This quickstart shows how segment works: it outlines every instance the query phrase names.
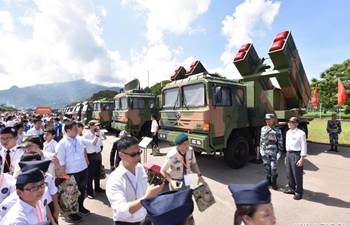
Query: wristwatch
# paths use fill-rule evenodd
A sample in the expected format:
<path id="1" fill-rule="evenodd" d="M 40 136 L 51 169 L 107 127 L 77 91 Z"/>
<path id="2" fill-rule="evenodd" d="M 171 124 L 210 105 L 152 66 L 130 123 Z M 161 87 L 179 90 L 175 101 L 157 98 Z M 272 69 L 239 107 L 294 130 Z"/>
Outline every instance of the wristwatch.
<path id="1" fill-rule="evenodd" d="M 202 174 L 200 173 L 197 174 L 198 177 L 202 177 Z"/>

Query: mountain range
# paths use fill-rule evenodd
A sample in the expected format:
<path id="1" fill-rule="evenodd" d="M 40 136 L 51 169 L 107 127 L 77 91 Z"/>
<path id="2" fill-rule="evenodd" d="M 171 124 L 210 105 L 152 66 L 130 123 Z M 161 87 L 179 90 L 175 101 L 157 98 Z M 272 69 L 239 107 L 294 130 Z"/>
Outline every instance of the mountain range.
<path id="1" fill-rule="evenodd" d="M 109 90 L 118 91 L 121 89 L 118 87 L 109 87 L 101 85 L 91 83 L 83 79 L 79 80 L 65 82 L 46 84 L 40 84 L 21 88 L 14 86 L 6 90 L 0 90 L 0 105 L 5 104 L 14 107 L 18 109 L 23 109 L 34 108 L 38 106 L 50 106 L 54 109 L 56 108 L 60 108 L 70 103 L 84 100 L 90 97 L 95 93 L 104 90 Z"/>

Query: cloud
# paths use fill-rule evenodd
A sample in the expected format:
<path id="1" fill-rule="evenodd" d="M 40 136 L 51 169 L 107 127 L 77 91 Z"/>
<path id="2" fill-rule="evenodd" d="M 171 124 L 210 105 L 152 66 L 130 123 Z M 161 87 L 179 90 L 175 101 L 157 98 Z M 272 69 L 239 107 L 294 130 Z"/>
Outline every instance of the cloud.
<path id="1" fill-rule="evenodd" d="M 15 28 L 13 19 L 10 13 L 11 12 L 5 11 L 0 11 L 0 31 L 7 32 L 14 32 Z"/>
<path id="2" fill-rule="evenodd" d="M 265 0 L 246 0 L 236 7 L 232 15 L 227 15 L 222 22 L 222 33 L 227 39 L 227 44 L 224 52 L 222 53 L 221 58 L 225 65 L 225 74 L 232 74 L 233 71 L 235 71 L 235 78 L 240 77 L 232 62 L 233 55 L 235 54 L 237 49 L 243 44 L 248 42 L 252 42 L 253 38 L 259 37 L 263 37 L 267 30 L 271 29 L 271 25 L 278 14 L 281 3 L 279 1 Z"/>
<path id="3" fill-rule="evenodd" d="M 121 85 L 127 80 L 123 76 L 129 69 L 129 63 L 123 60 L 118 51 L 112 51 L 106 46 L 102 36 L 102 30 L 100 22 L 100 17 L 95 13 L 97 12 L 103 16 L 107 13 L 103 8 L 95 6 L 92 2 L 83 0 L 63 2 L 59 0 L 48 1 L 44 0 L 34 0 L 35 8 L 29 8 L 19 19 L 20 24 L 29 26 L 31 33 L 30 38 L 25 38 L 19 33 L 15 33 L 14 23 L 9 12 L 0 12 L 0 65 L 6 73 L 1 75 L 6 81 L 1 84 L 0 88 L 8 88 L 9 83 L 21 86 L 31 85 L 37 83 L 44 83 L 77 79 L 85 79 L 91 82 L 116 84 Z"/>
<path id="4" fill-rule="evenodd" d="M 165 32 L 169 32 L 175 34 L 181 34 L 195 30 L 190 26 L 201 14 L 205 13 L 208 9 L 210 4 L 210 0 L 173 0 L 169 1 L 159 0 L 123 0 L 122 3 L 131 5 L 137 10 L 146 14 L 146 25 L 147 29 L 146 36 L 147 40 L 151 43 L 157 43 L 162 42 L 163 38 Z"/>
<path id="5" fill-rule="evenodd" d="M 166 34 L 185 35 L 192 35 L 197 32 L 205 32 L 204 28 L 198 26 L 193 28 L 192 26 L 197 18 L 208 10 L 210 4 L 210 0 L 173 0 L 169 1 L 157 0 L 122 0 L 122 4 L 129 5 L 137 11 L 141 16 L 145 16 L 145 20 L 147 44 L 140 50 L 133 50 L 131 56 L 131 78 L 139 78 L 142 86 L 147 86 L 148 82 L 147 77 L 147 73 L 149 73 L 149 81 L 150 85 L 165 79 L 169 79 L 179 65 L 189 66 L 194 60 L 192 56 L 180 60 L 180 56 L 183 52 L 183 48 L 179 46 L 175 48 L 170 48 L 165 42 L 164 37 Z"/>

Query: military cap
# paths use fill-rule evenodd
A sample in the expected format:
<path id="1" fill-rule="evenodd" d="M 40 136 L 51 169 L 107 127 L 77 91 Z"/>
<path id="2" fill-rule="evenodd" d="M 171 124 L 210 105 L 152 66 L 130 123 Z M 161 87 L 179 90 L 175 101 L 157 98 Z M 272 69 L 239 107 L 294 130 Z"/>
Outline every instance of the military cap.
<path id="1" fill-rule="evenodd" d="M 25 136 L 23 140 L 19 146 L 21 148 L 25 148 L 29 146 L 31 144 L 36 144 L 41 148 L 43 144 L 41 137 L 40 137 L 36 135 L 33 135 L 29 136 Z"/>
<path id="2" fill-rule="evenodd" d="M 185 190 L 174 192 L 169 192 L 163 193 L 155 197 L 150 199 L 142 200 L 141 203 L 148 213 L 150 219 L 154 225 L 174 225 L 184 223 L 191 214 L 192 214 L 194 207 L 192 199 L 192 189 L 187 189 L 189 190 Z"/>
<path id="3" fill-rule="evenodd" d="M 178 145 L 179 145 L 188 140 L 188 135 L 185 133 L 181 133 L 177 135 L 175 140 L 175 144 Z"/>
<path id="4" fill-rule="evenodd" d="M 264 180 L 256 184 L 230 184 L 228 187 L 231 192 L 234 199 L 236 205 L 253 205 L 266 204 L 271 202 L 271 194 L 268 188 L 268 182 Z"/>
<path id="5" fill-rule="evenodd" d="M 33 169 L 28 170 L 21 173 L 17 178 L 16 182 L 16 186 L 17 188 L 22 187 L 24 187 L 26 184 L 40 182 L 38 181 L 44 180 L 44 177 L 42 172 L 37 168 L 33 168 Z"/>
<path id="6" fill-rule="evenodd" d="M 297 117 L 291 117 L 289 120 L 289 122 L 295 123 L 299 123 L 299 121 Z"/>
<path id="7" fill-rule="evenodd" d="M 17 130 L 13 127 L 6 127 L 2 129 L 1 130 L 0 134 L 12 134 L 13 136 L 17 136 Z"/>
<path id="8" fill-rule="evenodd" d="M 35 168 L 37 168 L 41 170 L 42 172 L 46 173 L 48 169 L 51 162 L 51 160 L 36 160 L 32 161 L 25 161 L 19 162 L 19 166 L 20 166 L 22 172 Z"/>
<path id="9" fill-rule="evenodd" d="M 270 119 L 274 119 L 275 117 L 275 115 L 271 113 L 267 114 L 265 114 L 265 118 L 266 120 Z"/>

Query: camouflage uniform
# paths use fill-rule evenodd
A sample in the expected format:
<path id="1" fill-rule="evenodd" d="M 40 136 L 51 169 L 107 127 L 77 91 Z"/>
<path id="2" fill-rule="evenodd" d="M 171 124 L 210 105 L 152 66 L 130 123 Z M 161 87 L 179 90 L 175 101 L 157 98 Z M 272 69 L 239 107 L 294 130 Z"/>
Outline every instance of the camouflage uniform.
<path id="1" fill-rule="evenodd" d="M 336 119 L 329 120 L 327 124 L 327 131 L 329 135 L 330 143 L 331 147 L 330 151 L 337 151 L 338 139 L 339 134 L 342 132 L 341 125 L 340 121 Z"/>
<path id="2" fill-rule="evenodd" d="M 277 127 L 275 126 L 271 127 L 267 126 L 265 126 L 261 128 L 260 144 L 260 154 L 261 152 L 264 168 L 269 183 L 276 187 L 277 178 L 278 174 L 277 173 L 277 162 L 280 156 L 281 152 L 283 148 L 283 139 L 281 130 Z"/>

